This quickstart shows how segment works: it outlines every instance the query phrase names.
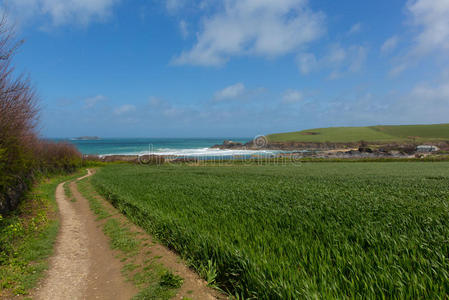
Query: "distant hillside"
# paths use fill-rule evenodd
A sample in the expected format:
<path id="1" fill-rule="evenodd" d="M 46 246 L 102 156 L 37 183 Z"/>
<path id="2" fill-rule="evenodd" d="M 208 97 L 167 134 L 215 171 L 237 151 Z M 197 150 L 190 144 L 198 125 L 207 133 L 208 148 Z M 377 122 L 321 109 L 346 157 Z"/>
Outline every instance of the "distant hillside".
<path id="1" fill-rule="evenodd" d="M 335 143 L 354 143 L 362 141 L 370 143 L 396 143 L 415 142 L 419 143 L 428 142 L 449 141 L 449 124 L 436 124 L 432 125 L 413 125 L 381 126 L 359 127 L 339 127 L 321 128 L 285 133 L 271 134 L 267 136 L 269 143 L 295 142 L 308 143 L 322 143 L 326 142 Z"/>

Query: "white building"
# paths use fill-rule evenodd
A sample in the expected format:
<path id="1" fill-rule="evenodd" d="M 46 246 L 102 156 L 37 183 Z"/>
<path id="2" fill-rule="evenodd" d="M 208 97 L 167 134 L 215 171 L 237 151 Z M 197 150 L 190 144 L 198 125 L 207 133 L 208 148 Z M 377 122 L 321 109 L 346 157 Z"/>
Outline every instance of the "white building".
<path id="1" fill-rule="evenodd" d="M 435 146 L 431 145 L 420 145 L 416 147 L 416 151 L 419 152 L 434 152 L 439 150 L 439 148 Z"/>

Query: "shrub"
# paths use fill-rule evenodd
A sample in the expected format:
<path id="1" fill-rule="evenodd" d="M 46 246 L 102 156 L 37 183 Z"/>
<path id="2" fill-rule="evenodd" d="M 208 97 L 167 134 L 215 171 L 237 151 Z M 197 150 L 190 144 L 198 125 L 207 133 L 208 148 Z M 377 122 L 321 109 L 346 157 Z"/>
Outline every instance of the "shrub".
<path id="1" fill-rule="evenodd" d="M 52 173 L 67 172 L 73 172 L 81 164 L 82 160 L 82 156 L 80 152 L 72 145 L 65 142 L 56 143 L 48 141 L 40 141 L 36 148 L 36 156 L 39 162 L 38 165 L 41 173 L 46 174 Z"/>
<path id="2" fill-rule="evenodd" d="M 10 29 L 7 27 L 6 17 L 3 16 L 0 22 L 0 166 L 2 166 L 0 173 L 0 210 L 9 210 L 17 204 L 20 197 L 30 183 L 32 173 L 31 171 L 33 163 L 33 152 L 30 146 L 36 139 L 34 131 L 37 120 L 37 103 L 35 94 L 28 81 L 21 76 L 14 77 L 11 65 L 11 59 L 19 43 L 13 41 Z"/>
<path id="3" fill-rule="evenodd" d="M 23 195 L 28 189 L 37 175 L 44 174 L 73 171 L 81 162 L 81 156 L 74 146 L 62 143 L 53 143 L 39 139 L 35 129 L 38 121 L 38 100 L 29 80 L 23 76 L 15 76 L 12 64 L 12 59 L 17 48 L 22 42 L 15 42 L 11 30 L 7 25 L 6 17 L 2 16 L 0 20 L 0 212 L 11 211 L 16 207 Z"/>

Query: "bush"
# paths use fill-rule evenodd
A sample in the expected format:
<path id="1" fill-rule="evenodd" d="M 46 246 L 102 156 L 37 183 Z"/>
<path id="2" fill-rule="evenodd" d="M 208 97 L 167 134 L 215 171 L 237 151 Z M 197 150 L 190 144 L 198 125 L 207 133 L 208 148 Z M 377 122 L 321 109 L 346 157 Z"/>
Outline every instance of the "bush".
<path id="1" fill-rule="evenodd" d="M 11 29 L 7 27 L 6 16 L 0 18 L 0 212 L 11 211 L 16 207 L 23 195 L 28 189 L 37 175 L 64 172 L 72 172 L 81 162 L 81 156 L 74 146 L 62 143 L 53 143 L 39 139 L 35 129 L 38 121 L 38 100 L 29 80 L 21 76 L 15 76 L 12 64 L 12 59 L 16 49 L 23 42 L 15 42 L 11 33 Z"/>
<path id="2" fill-rule="evenodd" d="M 81 165 L 82 161 L 82 156 L 80 152 L 72 145 L 65 142 L 56 143 L 48 141 L 40 141 L 36 148 L 36 156 L 39 162 L 38 166 L 41 173 L 46 174 L 52 173 L 67 172 L 73 172 Z"/>

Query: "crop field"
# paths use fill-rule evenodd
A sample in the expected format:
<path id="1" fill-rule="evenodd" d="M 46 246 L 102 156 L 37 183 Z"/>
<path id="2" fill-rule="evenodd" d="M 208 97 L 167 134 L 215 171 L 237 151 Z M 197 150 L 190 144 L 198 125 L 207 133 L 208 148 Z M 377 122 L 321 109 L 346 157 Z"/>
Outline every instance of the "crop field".
<path id="1" fill-rule="evenodd" d="M 157 167 L 126 165 L 112 165 L 100 169 L 92 179 L 93 186 L 132 220 L 182 256 L 209 282 L 241 298 L 269 299 L 324 298 L 382 298 L 447 299 L 449 292 L 449 162 L 390 162 L 386 163 L 308 163 L 284 166 L 245 166 L 199 167 L 178 165 Z"/>
<path id="2" fill-rule="evenodd" d="M 423 143 L 428 142 L 432 142 L 445 141 L 449 140 L 449 124 L 435 124 L 431 125 L 408 125 L 386 126 L 354 127 L 335 127 L 311 129 L 296 132 L 292 132 L 273 134 L 266 136 L 270 142 L 316 142 L 323 143 L 327 142 L 342 143 L 351 143 L 363 141 L 381 143 L 388 143 L 419 142 Z"/>

